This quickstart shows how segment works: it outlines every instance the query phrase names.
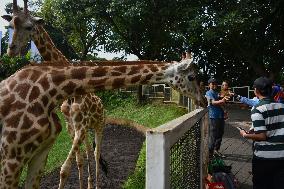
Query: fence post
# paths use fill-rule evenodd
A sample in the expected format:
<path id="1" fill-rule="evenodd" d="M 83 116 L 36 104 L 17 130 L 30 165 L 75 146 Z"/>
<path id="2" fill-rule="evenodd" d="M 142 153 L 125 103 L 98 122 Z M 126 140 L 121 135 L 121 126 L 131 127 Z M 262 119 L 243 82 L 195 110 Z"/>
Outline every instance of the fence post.
<path id="1" fill-rule="evenodd" d="M 170 162 L 169 157 L 169 150 L 166 146 L 166 144 L 165 137 L 163 133 L 157 132 L 147 131 L 146 134 L 146 160 L 147 158 L 146 165 L 146 189 L 166 189 L 170 188 L 169 173 L 170 165 L 169 167 Z"/>

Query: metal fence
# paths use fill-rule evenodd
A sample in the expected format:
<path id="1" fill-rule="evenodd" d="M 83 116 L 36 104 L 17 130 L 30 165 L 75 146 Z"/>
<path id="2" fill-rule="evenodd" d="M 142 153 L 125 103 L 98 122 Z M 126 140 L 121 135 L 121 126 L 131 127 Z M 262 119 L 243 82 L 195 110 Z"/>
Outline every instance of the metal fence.
<path id="1" fill-rule="evenodd" d="M 166 84 L 156 84 L 152 85 L 143 85 L 142 90 L 142 94 L 145 98 L 151 100 L 149 101 L 161 100 L 165 102 L 171 102 L 176 103 L 180 106 L 184 107 L 184 108 L 188 109 L 188 113 L 189 112 L 194 110 L 199 107 L 196 107 L 191 99 L 185 96 L 181 95 Z M 121 92 L 128 93 L 135 93 L 137 92 L 137 88 L 136 86 L 132 86 L 134 87 L 124 88 L 120 89 Z"/>
<path id="2" fill-rule="evenodd" d="M 188 114 L 167 123 L 157 128 L 147 131 L 146 136 L 146 188 L 149 189 L 196 189 L 204 187 L 203 179 L 207 174 L 208 152 L 208 116 L 207 109 L 196 109 Z"/>

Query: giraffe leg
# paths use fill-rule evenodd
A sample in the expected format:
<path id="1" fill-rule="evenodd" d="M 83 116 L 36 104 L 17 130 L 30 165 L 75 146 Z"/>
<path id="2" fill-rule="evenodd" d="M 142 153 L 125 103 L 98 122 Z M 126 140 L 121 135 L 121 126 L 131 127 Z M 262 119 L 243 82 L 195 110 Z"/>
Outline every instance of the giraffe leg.
<path id="1" fill-rule="evenodd" d="M 100 183 L 99 182 L 99 162 L 100 156 L 101 146 L 102 136 L 102 132 L 100 132 L 96 130 L 95 135 L 95 140 L 96 146 L 94 154 L 95 155 L 96 165 L 96 188 L 99 188 L 100 184 L 99 186 Z"/>
<path id="2" fill-rule="evenodd" d="M 46 147 L 41 151 L 40 151 L 36 154 L 33 157 L 30 161 L 28 165 L 27 175 L 25 183 L 25 188 L 30 189 L 35 188 L 39 188 L 41 174 L 43 173 L 45 164 L 46 164 L 47 158 L 49 151 L 50 150 L 52 145 L 48 145 L 50 146 Z"/>
<path id="3" fill-rule="evenodd" d="M 75 135 L 74 137 L 72 146 L 70 151 L 69 152 L 68 156 L 62 166 L 60 172 L 60 178 L 59 189 L 63 189 L 68 177 L 70 173 L 71 165 L 72 161 L 74 158 L 75 152 L 76 154 L 79 148 L 79 137 L 77 133 L 75 131 Z"/>
<path id="4" fill-rule="evenodd" d="M 46 126 L 46 130 L 42 130 L 51 134 L 44 141 L 38 140 L 33 142 L 38 143 L 39 143 L 39 146 L 33 151 L 33 155 L 29 162 L 28 167 L 27 175 L 25 184 L 25 188 L 39 188 L 40 180 L 41 175 L 44 170 L 44 167 L 46 163 L 48 154 L 57 137 L 60 132 L 62 127 L 61 126 L 60 121 L 56 113 L 52 112 L 50 118 L 50 124 Z M 42 132 L 41 134 L 38 136 L 42 136 Z"/>
<path id="5" fill-rule="evenodd" d="M 80 189 L 84 188 L 83 187 L 83 158 L 81 152 L 80 154 L 80 150 L 78 147 L 78 150 L 76 152 L 76 160 L 77 166 L 79 177 L 79 183 Z"/>
<path id="6" fill-rule="evenodd" d="M 91 145 L 90 146 L 88 135 L 86 135 L 84 139 L 84 143 L 85 145 L 87 158 L 88 168 L 88 189 L 92 189 L 94 188 L 93 181 L 93 176 L 91 160 L 92 153 L 91 152 L 93 151 Z"/>
<path id="7" fill-rule="evenodd" d="M 1 172 L 0 177 L 0 188 L 11 189 L 16 189 L 18 188 L 19 180 L 20 175 L 24 165 L 23 162 L 20 162 L 16 159 L 7 159 L 3 156 L 1 160 L 0 168 Z"/>

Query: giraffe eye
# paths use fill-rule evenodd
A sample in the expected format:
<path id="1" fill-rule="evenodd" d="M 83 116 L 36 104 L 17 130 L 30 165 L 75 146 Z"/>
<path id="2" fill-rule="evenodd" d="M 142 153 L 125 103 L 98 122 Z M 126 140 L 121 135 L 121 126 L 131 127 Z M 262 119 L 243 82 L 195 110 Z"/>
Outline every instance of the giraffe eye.
<path id="1" fill-rule="evenodd" d="M 191 81 L 195 80 L 195 76 L 193 76 L 189 75 L 188 78 L 189 81 Z"/>

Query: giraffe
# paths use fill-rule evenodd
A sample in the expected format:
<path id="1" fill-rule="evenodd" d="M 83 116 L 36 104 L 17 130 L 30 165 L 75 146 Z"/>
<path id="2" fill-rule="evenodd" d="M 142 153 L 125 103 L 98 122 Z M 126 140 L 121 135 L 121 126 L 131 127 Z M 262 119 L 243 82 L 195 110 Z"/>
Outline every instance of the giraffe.
<path id="1" fill-rule="evenodd" d="M 101 99 L 93 94 L 77 96 L 72 99 L 64 101 L 61 107 L 61 110 L 67 121 L 66 125 L 69 134 L 73 140 L 71 149 L 66 159 L 61 168 L 59 188 L 63 188 L 70 172 L 72 159 L 76 153 L 76 159 L 79 175 L 80 188 L 83 188 L 83 181 L 82 177 L 83 173 L 83 161 L 81 156 L 79 147 L 83 142 L 86 147 L 86 152 L 88 163 L 88 187 L 89 189 L 93 188 L 93 176 L 90 167 L 90 155 L 92 148 L 89 144 L 88 138 L 86 134 L 89 129 L 94 129 L 96 145 L 95 155 L 96 163 L 96 182 L 98 185 L 99 166 L 99 162 L 105 162 L 100 160 L 100 149 L 103 131 L 105 117 L 104 116 L 104 111 Z M 31 39 L 34 41 L 40 53 L 45 61 L 56 61 L 66 65 L 70 64 L 67 58 L 56 47 L 46 31 L 43 27 L 43 19 L 30 15 L 28 9 L 27 0 L 24 0 L 24 11 L 18 10 L 17 1 L 13 0 L 13 12 L 14 20 L 10 25 L 15 31 L 10 45 L 8 49 L 8 55 L 13 56 L 18 55 L 25 47 Z M 5 15 L 2 17 L 10 22 L 13 18 L 11 15 Z M 71 111 L 75 108 L 72 106 L 77 107 L 75 111 Z M 70 101 L 70 104 L 66 103 Z M 104 169 L 104 164 L 102 164 L 102 165 Z"/>
<path id="2" fill-rule="evenodd" d="M 142 84 L 167 83 L 182 93 L 193 98 L 200 105 L 206 106 L 206 99 L 201 95 L 196 78 L 196 68 L 191 59 L 177 63 L 144 64 L 134 65 L 108 66 L 95 66 L 91 64 L 65 65 L 59 65 L 55 63 L 34 64 L 25 67 L 0 83 L 0 117 L 2 124 L 2 133 L 0 151 L 1 159 L 0 184 L 0 188 L 7 188 L 12 189 L 17 188 L 19 181 L 19 177 L 24 165 L 28 164 L 27 179 L 26 177 L 25 188 L 38 188 L 40 177 L 44 167 L 48 153 L 57 136 L 61 130 L 61 126 L 58 118 L 55 112 L 55 108 L 67 98 L 78 95 L 82 95 L 101 90 L 110 90 L 130 86 Z"/>

